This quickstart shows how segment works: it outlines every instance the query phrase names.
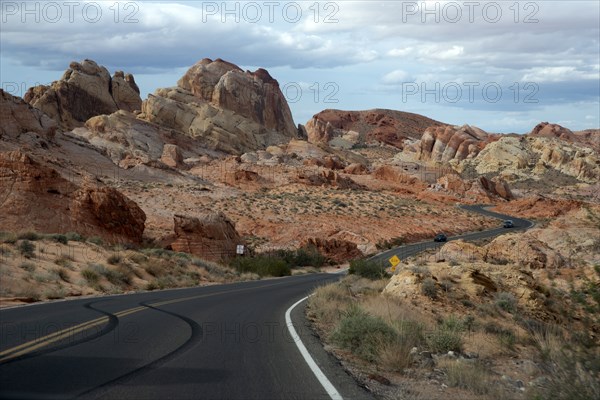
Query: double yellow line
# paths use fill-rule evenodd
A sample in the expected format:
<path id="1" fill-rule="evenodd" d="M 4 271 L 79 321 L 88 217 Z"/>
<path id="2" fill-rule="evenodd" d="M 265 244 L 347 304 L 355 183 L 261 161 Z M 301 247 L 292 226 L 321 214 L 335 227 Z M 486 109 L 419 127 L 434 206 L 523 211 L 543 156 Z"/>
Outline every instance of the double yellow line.
<path id="1" fill-rule="evenodd" d="M 48 346 L 72 335 L 75 335 L 97 326 L 109 322 L 109 316 L 103 316 L 66 329 L 61 330 L 53 333 L 5 350 L 0 352 L 0 363 L 2 363 Z M 281 284 L 286 282 L 278 282 L 278 283 L 248 288 L 229 290 L 225 290 L 213 293 L 169 300 L 149 304 L 148 306 L 140 306 L 117 312 L 114 316 L 121 318 L 150 308 L 173 304 L 227 293 L 231 293 L 273 286 Z"/>

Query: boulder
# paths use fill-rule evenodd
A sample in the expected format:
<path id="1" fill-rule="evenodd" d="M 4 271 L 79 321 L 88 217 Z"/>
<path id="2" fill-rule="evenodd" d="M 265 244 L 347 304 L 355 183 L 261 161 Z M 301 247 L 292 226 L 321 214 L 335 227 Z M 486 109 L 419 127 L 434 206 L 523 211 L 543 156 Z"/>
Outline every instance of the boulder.
<path id="1" fill-rule="evenodd" d="M 179 147 L 173 144 L 165 144 L 163 147 L 163 153 L 162 151 L 161 161 L 168 166 L 174 168 L 181 168 L 185 166 L 183 161 L 183 157 Z"/>
<path id="2" fill-rule="evenodd" d="M 220 261 L 235 256 L 236 252 L 236 246 L 243 243 L 239 234 L 236 230 L 233 222 L 226 217 L 222 212 L 214 213 L 210 212 L 201 214 L 197 217 L 193 217 L 181 215 L 174 215 L 174 239 L 170 246 L 176 251 L 189 253 L 208 260 Z"/>
<path id="3" fill-rule="evenodd" d="M 344 168 L 344 172 L 348 174 L 357 175 L 367 174 L 368 170 L 366 166 L 360 163 L 353 163 Z"/>

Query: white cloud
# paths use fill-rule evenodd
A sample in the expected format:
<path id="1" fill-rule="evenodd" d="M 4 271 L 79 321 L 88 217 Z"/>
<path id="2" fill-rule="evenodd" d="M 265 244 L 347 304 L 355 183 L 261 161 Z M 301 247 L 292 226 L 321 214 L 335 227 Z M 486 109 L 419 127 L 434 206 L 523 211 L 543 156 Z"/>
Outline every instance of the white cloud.
<path id="1" fill-rule="evenodd" d="M 395 57 L 404 57 L 413 53 L 415 48 L 411 47 L 406 47 L 404 48 L 395 48 L 390 50 L 386 53 L 388 56 Z"/>
<path id="2" fill-rule="evenodd" d="M 583 80 L 598 80 L 599 77 L 597 72 L 582 71 L 572 66 L 562 66 L 558 67 L 549 67 L 535 68 L 531 69 L 522 77 L 521 81 L 526 82 L 561 82 Z"/>
<path id="3" fill-rule="evenodd" d="M 403 82 L 407 82 L 407 81 L 409 77 L 408 73 L 402 70 L 398 69 L 391 72 L 387 74 L 382 78 L 382 82 L 388 84 L 398 84 Z"/>

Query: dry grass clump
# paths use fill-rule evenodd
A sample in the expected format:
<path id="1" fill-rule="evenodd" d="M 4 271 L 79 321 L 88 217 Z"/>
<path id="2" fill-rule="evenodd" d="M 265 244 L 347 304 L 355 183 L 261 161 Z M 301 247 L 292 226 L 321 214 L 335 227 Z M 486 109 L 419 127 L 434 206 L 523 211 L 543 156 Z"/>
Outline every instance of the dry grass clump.
<path id="1" fill-rule="evenodd" d="M 458 359 L 456 360 L 443 359 L 438 362 L 438 366 L 444 369 L 447 377 L 448 386 L 465 389 L 477 395 L 485 395 L 490 393 L 492 386 L 489 372 L 486 369 L 481 363 L 467 361 Z"/>
<path id="2" fill-rule="evenodd" d="M 327 332 L 331 331 L 332 328 L 339 323 L 345 310 L 352 304 L 353 299 L 350 293 L 347 289 L 340 285 L 333 284 L 322 286 L 316 289 L 312 296 L 308 300 L 308 316 L 319 324 L 319 326 Z"/>

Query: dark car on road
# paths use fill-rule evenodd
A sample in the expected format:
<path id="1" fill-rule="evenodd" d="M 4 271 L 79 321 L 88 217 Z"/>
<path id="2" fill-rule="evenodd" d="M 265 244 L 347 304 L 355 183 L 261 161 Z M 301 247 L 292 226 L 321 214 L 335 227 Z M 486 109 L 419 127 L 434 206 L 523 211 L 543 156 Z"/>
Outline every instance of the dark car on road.
<path id="1" fill-rule="evenodd" d="M 514 224 L 512 220 L 505 220 L 503 224 L 503 227 L 506 228 L 513 228 L 514 226 Z"/>
<path id="2" fill-rule="evenodd" d="M 445 242 L 447 241 L 447 237 L 446 235 L 442 233 L 439 233 L 435 236 L 434 241 L 435 242 Z"/>

